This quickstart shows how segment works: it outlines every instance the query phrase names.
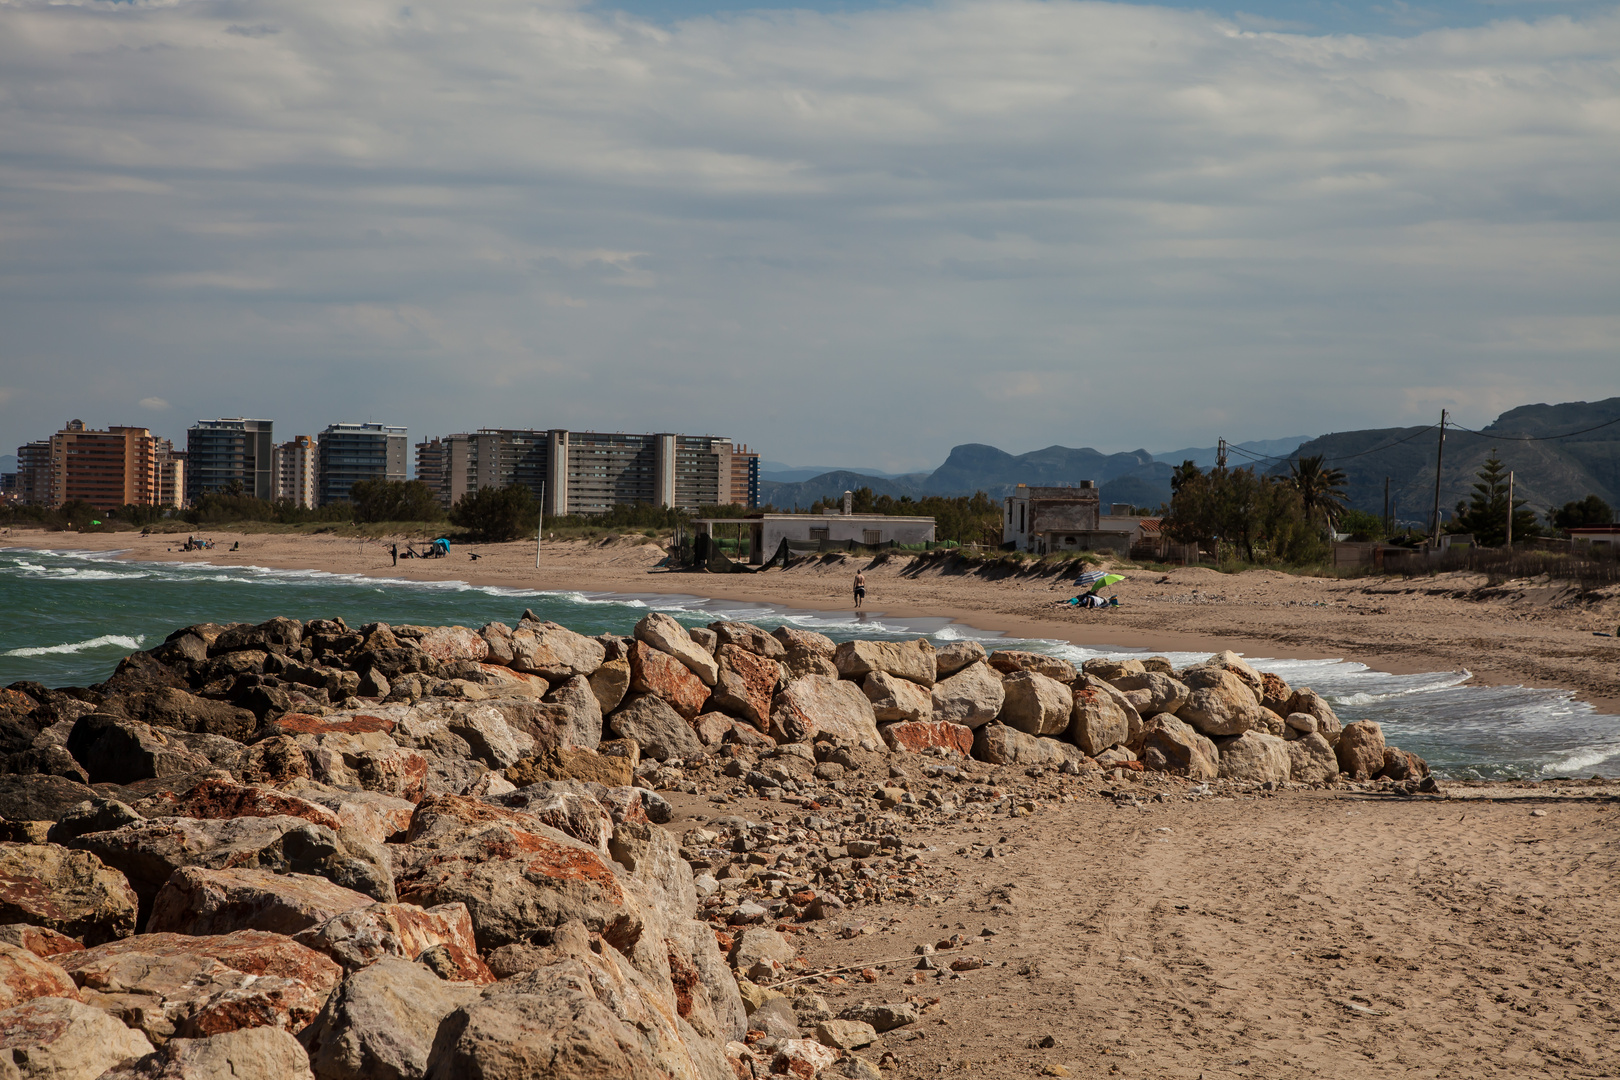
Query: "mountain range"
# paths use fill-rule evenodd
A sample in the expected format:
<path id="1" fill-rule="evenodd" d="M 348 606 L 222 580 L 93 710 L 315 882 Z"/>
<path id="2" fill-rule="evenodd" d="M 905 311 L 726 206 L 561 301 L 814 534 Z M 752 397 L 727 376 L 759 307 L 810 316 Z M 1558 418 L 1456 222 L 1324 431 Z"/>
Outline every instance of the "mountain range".
<path id="1" fill-rule="evenodd" d="M 1601 401 L 1527 405 L 1508 410 L 1479 432 L 1448 426 L 1440 475 L 1440 507 L 1448 513 L 1470 494 L 1480 468 L 1494 450 L 1515 477 L 1515 496 L 1539 514 L 1594 493 L 1613 506 L 1620 506 L 1620 396 Z M 1427 522 L 1434 505 L 1439 424 L 1431 426 L 1363 430 L 1323 435 L 1298 447 L 1297 456 L 1323 455 L 1328 465 L 1346 472 L 1348 501 L 1356 508 L 1382 514 L 1385 480 L 1387 476 L 1394 518 Z M 1262 462 L 1262 471 L 1287 472 L 1287 461 Z"/>
<path id="2" fill-rule="evenodd" d="M 953 497 L 984 491 L 993 498 L 1005 497 L 1020 483 L 1035 485 L 1071 484 L 1088 479 L 1098 482 L 1102 503 L 1126 503 L 1155 509 L 1171 497 L 1169 481 L 1173 468 L 1188 459 L 1209 467 L 1216 461 L 1217 447 L 1189 448 L 1158 455 L 1144 450 L 1106 454 L 1095 449 L 1054 446 L 1016 456 L 985 444 L 965 444 L 954 447 L 945 462 L 930 473 L 896 474 L 864 469 L 840 469 L 803 477 L 807 469 L 788 467 L 765 469 L 762 462 L 761 500 L 780 508 L 807 507 L 821 498 L 837 498 L 845 491 L 869 486 L 876 495 L 923 497 L 933 495 Z M 1284 455 L 1310 437 L 1297 437 L 1238 444 L 1256 455 Z"/>

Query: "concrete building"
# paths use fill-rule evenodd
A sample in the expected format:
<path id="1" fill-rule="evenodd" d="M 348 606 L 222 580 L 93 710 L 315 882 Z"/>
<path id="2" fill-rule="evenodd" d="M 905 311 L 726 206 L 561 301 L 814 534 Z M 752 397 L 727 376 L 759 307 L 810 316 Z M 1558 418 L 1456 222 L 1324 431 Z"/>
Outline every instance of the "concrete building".
<path id="1" fill-rule="evenodd" d="M 1599 525 L 1578 527 L 1567 530 L 1574 546 L 1590 545 L 1620 550 L 1620 524 Z"/>
<path id="2" fill-rule="evenodd" d="M 290 441 L 276 445 L 272 455 L 272 468 L 275 480 L 273 497 L 277 500 L 287 500 L 302 508 L 316 507 L 316 442 L 311 436 L 301 435 Z"/>
<path id="3" fill-rule="evenodd" d="M 1102 515 L 1099 492 L 1093 481 L 1085 480 L 1074 486 L 1031 487 L 1021 484 L 1005 500 L 1003 545 L 1014 545 L 1016 550 L 1039 554 L 1067 550 L 1113 550 L 1126 556 L 1134 539 L 1140 536 L 1140 519 L 1121 515 Z M 1131 509 L 1121 504 L 1120 509 Z"/>
<path id="4" fill-rule="evenodd" d="M 408 432 L 406 428 L 373 423 L 336 423 L 328 426 L 318 437 L 317 456 L 316 499 L 321 506 L 348 500 L 353 484 L 365 480 L 405 481 L 407 473 Z"/>
<path id="5" fill-rule="evenodd" d="M 748 562 L 758 565 L 775 556 L 784 540 L 792 551 L 841 550 L 856 545 L 864 547 L 908 546 L 935 542 L 935 518 L 929 517 L 893 516 L 851 513 L 849 492 L 845 494 L 843 509 L 825 510 L 820 514 L 754 514 L 744 518 L 700 518 L 693 521 L 695 531 L 725 541 L 736 540 L 745 544 Z"/>
<path id="6" fill-rule="evenodd" d="M 242 493 L 267 501 L 275 498 L 273 423 L 268 419 L 222 418 L 217 420 L 200 421 L 188 430 L 185 470 L 188 502 L 195 503 L 202 495 L 229 490 L 234 483 L 239 483 Z"/>
<path id="7" fill-rule="evenodd" d="M 417 444 L 417 474 L 446 508 L 472 490 L 521 484 L 541 498 L 547 515 L 601 514 L 616 506 L 642 504 L 693 509 L 706 505 L 758 503 L 758 455 L 725 439 L 708 436 L 579 432 L 563 429 L 485 429 L 432 439 Z"/>
<path id="8" fill-rule="evenodd" d="M 38 440 L 19 446 L 17 450 L 18 466 L 16 486 L 16 500 L 24 505 L 39 506 L 50 506 L 51 450 L 51 440 Z"/>
<path id="9" fill-rule="evenodd" d="M 174 451 L 168 439 L 163 441 L 169 452 L 161 456 L 158 465 L 157 494 L 159 506 L 181 509 L 187 507 L 186 468 L 186 452 Z"/>

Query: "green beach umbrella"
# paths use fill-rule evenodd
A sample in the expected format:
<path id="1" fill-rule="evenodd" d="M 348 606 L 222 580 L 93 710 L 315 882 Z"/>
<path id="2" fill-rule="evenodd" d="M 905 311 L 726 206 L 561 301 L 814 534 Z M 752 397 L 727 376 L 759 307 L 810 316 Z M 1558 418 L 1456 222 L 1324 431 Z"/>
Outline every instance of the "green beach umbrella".
<path id="1" fill-rule="evenodd" d="M 1104 574 L 1097 578 L 1090 591 L 1094 593 L 1105 587 L 1120 581 L 1124 580 L 1123 575 L 1113 574 Z"/>

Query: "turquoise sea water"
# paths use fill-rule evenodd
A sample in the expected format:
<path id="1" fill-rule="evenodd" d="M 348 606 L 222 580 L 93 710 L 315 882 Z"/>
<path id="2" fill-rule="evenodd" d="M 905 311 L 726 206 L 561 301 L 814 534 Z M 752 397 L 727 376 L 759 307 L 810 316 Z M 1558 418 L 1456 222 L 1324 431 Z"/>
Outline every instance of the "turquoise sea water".
<path id="1" fill-rule="evenodd" d="M 663 610 L 691 626 L 738 618 L 770 627 L 787 623 L 841 639 L 930 636 L 937 641 L 979 637 L 990 647 L 1014 647 L 1049 652 L 1078 662 L 1097 655 L 1131 656 L 1133 650 L 1093 650 L 1055 641 L 1011 639 L 943 619 L 891 619 L 880 613 L 813 612 L 706 599 L 699 596 L 588 594 L 378 579 L 304 571 L 120 561 L 108 553 L 0 549 L 0 686 L 26 678 L 53 686 L 86 685 L 105 679 L 125 654 L 160 643 L 174 629 L 197 622 L 259 622 L 278 614 L 303 619 L 340 616 L 351 625 L 373 622 L 480 626 L 493 620 L 513 624 L 525 608 L 584 633 L 627 633 L 648 610 Z M 1620 718 L 1600 715 L 1562 690 L 1471 686 L 1466 671 L 1394 676 L 1357 663 L 1250 656 L 1251 663 L 1325 695 L 1343 720 L 1379 720 L 1389 741 L 1424 756 L 1438 772 L 1451 777 L 1620 777 Z M 1165 653 L 1178 666 L 1200 658 L 1197 654 Z"/>

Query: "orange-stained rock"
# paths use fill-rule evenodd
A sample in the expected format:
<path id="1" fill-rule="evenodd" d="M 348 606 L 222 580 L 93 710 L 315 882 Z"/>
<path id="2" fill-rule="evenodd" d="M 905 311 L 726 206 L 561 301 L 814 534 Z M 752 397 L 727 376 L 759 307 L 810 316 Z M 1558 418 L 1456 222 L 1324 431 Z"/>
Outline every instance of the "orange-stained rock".
<path id="1" fill-rule="evenodd" d="M 478 954 L 471 916 L 463 903 L 452 903 L 424 909 L 413 904 L 378 904 L 344 913 L 299 935 L 296 940 L 332 958 L 350 972 L 389 956 L 413 960 L 435 947 L 446 946 L 460 973 L 455 980 L 486 984 L 496 980 Z"/>
<path id="2" fill-rule="evenodd" d="M 941 721 L 915 721 L 889 724 L 879 728 L 887 745 L 893 750 L 899 751 L 918 752 L 930 747 L 940 747 L 965 756 L 970 756 L 974 739 L 973 730 L 967 726 Z"/>
<path id="3" fill-rule="evenodd" d="M 762 732 L 768 730 L 772 699 L 781 676 L 781 666 L 775 661 L 736 644 L 721 644 L 717 652 L 718 679 L 713 690 L 712 707 L 746 720 Z M 760 631 L 759 639 L 781 647 L 774 639 Z M 743 624 L 716 624 L 730 626 Z"/>
<path id="4" fill-rule="evenodd" d="M 136 930 L 137 896 L 126 877 L 89 852 L 75 851 L 53 844 L 0 844 L 0 922 L 34 924 L 95 944 L 132 934 Z"/>
<path id="5" fill-rule="evenodd" d="M 680 660 L 641 641 L 633 641 L 629 648 L 632 692 L 652 694 L 662 699 L 687 721 L 699 715 L 710 694 L 709 687 Z"/>
<path id="6" fill-rule="evenodd" d="M 479 810 L 469 801 L 449 796 L 438 799 L 412 823 L 413 842 L 394 851 L 398 899 L 425 907 L 459 902 L 465 904 L 472 916 L 479 949 L 488 950 L 505 944 L 532 941 L 534 934 L 575 918 L 623 952 L 632 948 L 642 933 L 643 919 L 638 900 L 623 887 L 610 859 L 599 851 L 542 824 L 527 814 L 485 805 Z"/>
<path id="7" fill-rule="evenodd" d="M 357 734 L 371 732 L 392 733 L 396 722 L 387 718 L 360 713 L 341 713 L 326 717 L 318 717 L 306 714 L 288 713 L 265 725 L 260 731 L 266 735 L 292 735 Z"/>
<path id="8" fill-rule="evenodd" d="M 303 749 L 290 735 L 283 734 L 265 738 L 246 748 L 235 769 L 235 773 L 246 783 L 282 787 L 310 778 L 310 768 Z"/>
<path id="9" fill-rule="evenodd" d="M 22 923 L 0 925 L 0 941 L 26 950 L 43 959 L 47 959 L 64 953 L 82 951 L 85 946 L 77 940 L 49 929 Z"/>
<path id="10" fill-rule="evenodd" d="M 123 1060 L 151 1053 L 152 1043 L 138 1031 L 131 1030 L 104 1011 L 67 998 L 43 997 L 0 1011 L 0 1060 L 5 1061 L 7 1077 L 61 1080 L 93 1080 Z"/>
<path id="11" fill-rule="evenodd" d="M 195 936 L 228 934 L 240 930 L 256 930 L 293 935 L 322 923 L 339 914 L 372 905 L 374 899 L 314 875 L 277 873 L 239 868 L 215 869 L 186 867 L 176 870 L 155 898 L 146 933 L 181 933 Z"/>
<path id="12" fill-rule="evenodd" d="M 297 817 L 337 830 L 343 824 L 337 815 L 326 808 L 272 788 L 231 782 L 223 779 L 207 779 L 181 794 L 166 791 L 137 803 L 134 808 L 144 817 L 186 817 L 202 819 L 223 819 L 243 817 L 267 817 L 283 815 Z"/>
<path id="13" fill-rule="evenodd" d="M 360 755 L 354 772 L 364 789 L 412 802 L 420 800 L 424 796 L 430 763 L 423 754 L 415 750 L 394 748 L 366 752 Z"/>
<path id="14" fill-rule="evenodd" d="M 197 1038 L 250 1027 L 267 1026 L 295 1032 L 310 1023 L 341 976 L 341 969 L 331 959 L 282 935 L 256 931 L 242 931 L 205 938 L 176 934 L 148 934 L 62 957 L 62 962 L 88 1003 L 107 1010 L 160 1043 L 170 1037 Z"/>
<path id="15" fill-rule="evenodd" d="M 64 997 L 79 1001 L 81 997 L 72 977 L 58 965 L 43 959 L 24 949 L 0 942 L 0 1010 L 40 997 Z"/>
<path id="16" fill-rule="evenodd" d="M 489 645 L 476 631 L 460 626 L 443 626 L 429 629 L 417 642 L 419 648 L 441 662 L 466 661 L 481 662 L 487 659 L 489 654 Z"/>

